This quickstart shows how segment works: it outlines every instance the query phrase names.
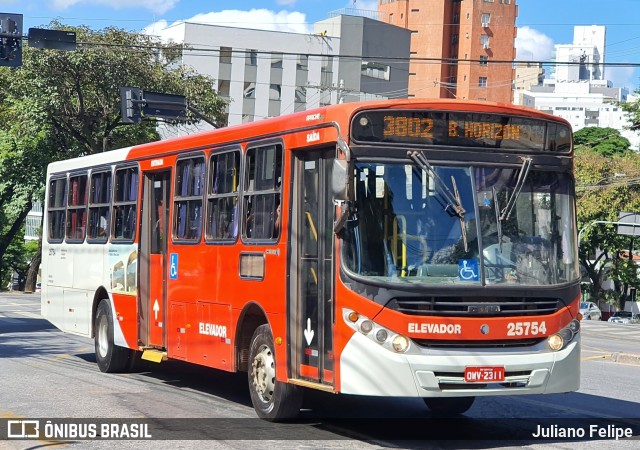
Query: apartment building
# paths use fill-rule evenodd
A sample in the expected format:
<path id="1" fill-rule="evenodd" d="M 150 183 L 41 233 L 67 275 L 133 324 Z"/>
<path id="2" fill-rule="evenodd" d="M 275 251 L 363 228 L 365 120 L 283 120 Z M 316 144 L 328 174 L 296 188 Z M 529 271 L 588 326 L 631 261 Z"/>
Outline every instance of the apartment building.
<path id="1" fill-rule="evenodd" d="M 409 54 L 410 34 L 408 30 L 365 17 L 349 16 L 338 16 L 316 23 L 313 33 L 307 34 L 240 28 L 184 22 L 172 26 L 162 31 L 160 36 L 189 46 L 182 54 L 179 63 L 192 67 L 197 72 L 211 76 L 215 81 L 214 87 L 221 96 L 228 99 L 228 124 L 233 125 L 305 110 L 334 103 L 367 99 L 388 97 L 388 93 L 406 92 L 408 84 L 407 60 L 397 61 L 397 55 Z"/>
<path id="2" fill-rule="evenodd" d="M 633 149 L 640 150 L 640 136 L 635 132 L 628 129 L 630 123 L 626 113 L 618 103 L 629 101 L 629 93 L 627 88 L 614 86 L 613 82 L 605 78 L 605 62 L 606 26 L 574 26 L 574 40 L 572 44 L 556 44 L 556 64 L 549 77 L 538 84 L 521 91 L 522 104 L 564 118 L 570 122 L 574 132 L 586 127 L 608 127 L 616 129 L 630 141 Z"/>
<path id="3" fill-rule="evenodd" d="M 409 84 L 409 97 L 454 98 L 511 103 L 514 74 L 511 62 L 515 59 L 515 47 L 517 7 L 514 0 L 379 0 L 378 9 L 387 23 L 406 28 L 411 31 L 411 58 Z"/>

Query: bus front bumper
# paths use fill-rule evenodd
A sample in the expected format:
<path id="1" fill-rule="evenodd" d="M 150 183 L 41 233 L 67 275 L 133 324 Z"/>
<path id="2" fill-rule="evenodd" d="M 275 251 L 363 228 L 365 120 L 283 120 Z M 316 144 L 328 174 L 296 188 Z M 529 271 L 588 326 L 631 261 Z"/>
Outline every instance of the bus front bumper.
<path id="1" fill-rule="evenodd" d="M 482 396 L 557 393 L 579 390 L 580 370 L 580 332 L 563 350 L 552 352 L 545 341 L 533 346 L 514 348 L 489 348 L 439 349 L 419 347 L 413 341 L 407 354 L 395 353 L 381 346 L 359 333 L 354 333 L 340 357 L 340 392 L 347 394 L 379 396 L 426 397 Z M 494 383 L 465 382 L 464 373 L 466 367 L 504 367 L 506 380 Z"/>

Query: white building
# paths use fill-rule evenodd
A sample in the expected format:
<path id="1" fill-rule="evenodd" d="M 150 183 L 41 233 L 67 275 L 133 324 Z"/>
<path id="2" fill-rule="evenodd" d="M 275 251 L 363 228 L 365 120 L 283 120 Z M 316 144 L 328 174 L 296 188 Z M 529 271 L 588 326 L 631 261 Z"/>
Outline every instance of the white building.
<path id="1" fill-rule="evenodd" d="M 406 96 L 408 85 L 408 62 L 397 61 L 397 55 L 409 55 L 410 31 L 369 18 L 353 16 L 338 16 L 317 23 L 313 34 L 270 31 L 182 22 L 162 31 L 160 37 L 189 45 L 189 49 L 183 51 L 180 63 L 192 67 L 196 72 L 211 76 L 215 81 L 214 87 L 222 97 L 229 99 L 228 112 L 228 125 L 258 120 L 345 101 L 386 97 L 388 93 L 401 92 Z"/>
<path id="2" fill-rule="evenodd" d="M 563 44 L 555 46 L 556 52 L 556 61 L 569 62 L 574 63 L 569 65 L 556 65 L 555 76 L 556 80 L 604 80 L 605 71 L 604 67 L 606 34 L 606 27 L 593 25 L 591 26 L 574 26 L 574 39 L 573 44 Z"/>
<path id="3" fill-rule="evenodd" d="M 24 237 L 25 241 L 36 240 L 40 239 L 40 232 L 42 224 L 43 209 L 42 204 L 38 201 L 34 201 L 32 204 L 32 208 L 28 214 L 25 220 L 25 235 Z"/>
<path id="4" fill-rule="evenodd" d="M 574 28 L 574 44 L 556 45 L 556 65 L 551 78 L 544 80 L 542 84 L 529 87 L 521 93 L 522 104 L 563 118 L 570 122 L 574 132 L 586 127 L 608 127 L 616 129 L 631 142 L 631 148 L 640 152 L 640 135 L 627 129 L 630 124 L 625 112 L 616 103 L 627 102 L 629 94 L 627 88 L 616 88 L 611 81 L 606 80 L 604 65 L 605 56 L 604 52 L 606 31 L 604 26 L 581 26 Z"/>

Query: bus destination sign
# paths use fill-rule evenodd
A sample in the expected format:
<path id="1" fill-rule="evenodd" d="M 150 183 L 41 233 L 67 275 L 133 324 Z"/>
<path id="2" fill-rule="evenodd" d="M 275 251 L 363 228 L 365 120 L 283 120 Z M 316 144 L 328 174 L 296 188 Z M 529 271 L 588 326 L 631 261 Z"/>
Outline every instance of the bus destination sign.
<path id="1" fill-rule="evenodd" d="M 517 116 L 481 113 L 464 113 L 445 111 L 406 111 L 368 111 L 356 115 L 352 127 L 352 139 L 357 142 L 369 143 L 434 145 L 460 147 L 474 147 L 566 152 L 570 150 L 571 142 L 571 132 L 569 128 L 561 124 Z"/>

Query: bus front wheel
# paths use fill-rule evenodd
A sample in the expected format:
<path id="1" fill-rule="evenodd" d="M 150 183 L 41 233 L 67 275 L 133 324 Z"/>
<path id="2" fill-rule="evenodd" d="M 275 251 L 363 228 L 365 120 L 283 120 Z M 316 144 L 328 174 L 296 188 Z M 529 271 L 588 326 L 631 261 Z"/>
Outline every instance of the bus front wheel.
<path id="1" fill-rule="evenodd" d="M 254 332 L 250 346 L 248 378 L 251 400 L 255 410 L 260 418 L 277 421 L 296 417 L 299 413 L 302 402 L 302 392 L 299 387 L 276 380 L 276 367 L 273 337 L 269 326 L 265 324 L 258 327 Z"/>
<path id="2" fill-rule="evenodd" d="M 474 403 L 475 397 L 449 397 L 447 398 L 423 398 L 425 403 L 431 411 L 433 415 L 454 415 L 461 414 L 467 411 L 472 405 Z"/>
<path id="3" fill-rule="evenodd" d="M 114 323 L 111 309 L 107 299 L 100 300 L 100 302 L 96 311 L 94 329 L 95 339 L 94 337 L 96 359 L 99 369 L 103 372 L 112 373 L 125 371 L 128 366 L 132 351 L 130 349 L 114 345 Z"/>

